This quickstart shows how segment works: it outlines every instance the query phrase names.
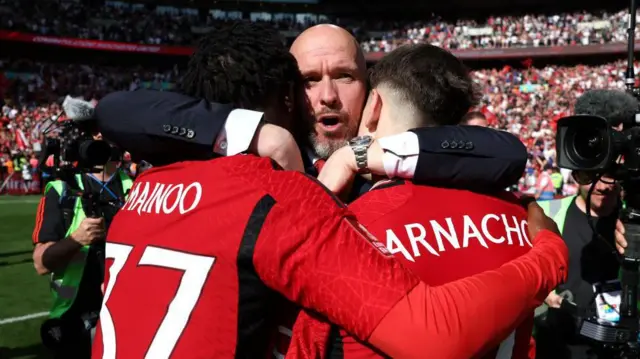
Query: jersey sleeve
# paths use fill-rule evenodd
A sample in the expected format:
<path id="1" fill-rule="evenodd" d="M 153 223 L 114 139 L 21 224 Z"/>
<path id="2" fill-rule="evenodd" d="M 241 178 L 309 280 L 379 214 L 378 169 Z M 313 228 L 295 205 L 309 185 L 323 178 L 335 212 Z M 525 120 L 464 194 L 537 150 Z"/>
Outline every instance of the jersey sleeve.
<path id="1" fill-rule="evenodd" d="M 55 242 L 63 239 L 65 233 L 63 212 L 62 211 L 59 204 L 59 194 L 54 190 L 49 190 L 45 196 L 41 198 L 37 210 L 35 223 L 32 238 L 34 244 L 40 243 Z"/>
<path id="2" fill-rule="evenodd" d="M 534 240 L 534 248 L 527 254 L 493 271 L 489 271 L 437 287 L 429 287 L 421 283 L 393 307 L 376 328 L 368 339 L 371 344 L 393 357 L 412 358 L 422 358 L 426 352 L 437 358 L 459 358 L 472 357 L 478 353 L 486 351 L 508 335 L 527 316 L 531 315 L 531 310 L 541 303 L 548 292 L 566 279 L 568 252 L 559 235 L 546 230 L 540 232 Z"/>
<path id="3" fill-rule="evenodd" d="M 269 179 L 272 183 L 275 203 L 262 225 L 254 251 L 253 263 L 257 274 L 267 286 L 279 292 L 291 301 L 323 315 L 331 322 L 340 326 L 361 340 L 365 340 L 391 357 L 406 358 L 423 358 L 425 353 L 437 358 L 459 358 L 470 357 L 492 347 L 511 332 L 544 298 L 559 283 L 565 279 L 568 253 L 562 239 L 551 231 L 542 231 L 534 240 L 536 245 L 528 254 L 497 269 L 437 287 L 430 287 L 422 283 L 399 263 L 351 214 L 338 200 L 332 201 L 327 193 L 319 194 L 317 187 L 310 186 L 301 181 L 284 181 Z M 282 193 L 288 193 L 289 199 L 283 199 Z"/>
<path id="4" fill-rule="evenodd" d="M 321 206 L 322 210 L 300 203 L 296 206 L 275 204 L 263 225 L 254 253 L 254 265 L 257 273 L 266 285 L 279 292 L 292 302 L 318 312 L 360 338 L 366 338 L 385 314 L 419 282 L 416 277 L 408 272 L 387 252 L 385 247 L 361 228 L 347 209 L 335 206 L 330 210 Z"/>

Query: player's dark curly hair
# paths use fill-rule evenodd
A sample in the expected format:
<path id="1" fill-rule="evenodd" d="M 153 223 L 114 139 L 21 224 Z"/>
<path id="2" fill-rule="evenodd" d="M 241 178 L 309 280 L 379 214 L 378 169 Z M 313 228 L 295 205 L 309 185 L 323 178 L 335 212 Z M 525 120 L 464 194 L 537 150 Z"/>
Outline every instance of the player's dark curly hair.
<path id="1" fill-rule="evenodd" d="M 181 92 L 192 97 L 202 98 L 212 102 L 229 103 L 249 109 L 263 109 L 274 100 L 283 100 L 289 93 L 302 80 L 296 62 L 285 46 L 279 32 L 270 25 L 243 20 L 220 24 L 199 40 L 197 47 L 188 64 L 188 68 L 180 84 Z"/>

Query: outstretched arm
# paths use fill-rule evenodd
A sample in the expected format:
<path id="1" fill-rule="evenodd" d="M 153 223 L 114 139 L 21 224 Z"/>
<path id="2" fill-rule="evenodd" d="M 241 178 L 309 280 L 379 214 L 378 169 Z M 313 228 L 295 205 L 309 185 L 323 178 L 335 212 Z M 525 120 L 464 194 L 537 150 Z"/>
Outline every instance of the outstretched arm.
<path id="1" fill-rule="evenodd" d="M 187 160 L 207 159 L 217 154 L 222 156 L 233 155 L 247 151 L 266 157 L 272 158 L 284 168 L 292 170 L 303 170 L 300 152 L 292 135 L 285 129 L 269 124 L 264 124 L 262 120 L 263 112 L 235 109 L 231 106 L 194 99 L 177 93 L 147 90 L 129 91 L 111 93 L 102 99 L 95 108 L 95 116 L 100 130 L 105 138 L 131 153 L 135 160 L 144 160 L 156 166 Z"/>
<path id="2" fill-rule="evenodd" d="M 115 92 L 104 97 L 98 104 L 95 111 L 99 126 L 105 137 L 131 153 L 136 160 L 143 159 L 155 165 L 161 165 L 178 161 L 208 158 L 216 153 L 220 155 L 231 155 L 246 151 L 262 156 L 257 146 L 249 146 L 252 142 L 257 145 L 262 141 L 278 141 L 258 132 L 261 114 L 250 111 L 239 117 L 230 117 L 232 106 L 213 103 L 176 93 L 147 90 Z M 517 138 L 505 132 L 473 126 L 444 126 L 417 129 L 380 141 L 385 155 L 380 157 L 381 166 L 372 169 L 374 173 L 391 177 L 414 178 L 419 181 L 442 183 L 461 187 L 478 186 L 504 188 L 517 181 L 523 172 L 526 161 L 526 150 Z M 442 148 L 445 141 L 450 145 L 446 148 Z"/>
<path id="3" fill-rule="evenodd" d="M 534 217 L 529 217 L 530 238 L 534 238 L 534 248 L 526 255 L 495 270 L 436 287 L 430 287 L 422 283 L 393 258 L 384 245 L 365 230 L 338 201 L 328 206 L 327 194 L 322 195 L 313 187 L 299 180 L 292 192 L 290 186 L 273 187 L 276 204 L 263 225 L 254 255 L 255 270 L 265 284 L 301 306 L 320 313 L 358 338 L 367 341 L 393 358 L 422 358 L 425 352 L 439 358 L 463 358 L 472 356 L 494 346 L 519 324 L 546 296 L 549 291 L 565 279 L 568 252 L 554 224 L 538 207 Z M 290 172 L 281 172 L 282 179 L 272 183 L 292 183 L 290 176 L 302 175 Z M 300 195 L 289 204 L 281 198 Z"/>
<path id="4" fill-rule="evenodd" d="M 442 126 L 416 129 L 400 134 L 382 138 L 373 142 L 368 151 L 368 168 L 372 173 L 390 178 L 400 178 L 413 179 L 418 182 L 449 187 L 486 190 L 491 189 L 502 189 L 517 183 L 525 169 L 527 157 L 526 148 L 516 137 L 506 132 L 475 126 Z M 347 145 L 334 153 L 325 165 L 319 178 L 323 184 L 336 193 L 341 192 L 356 175 L 357 169 L 354 153 Z"/>

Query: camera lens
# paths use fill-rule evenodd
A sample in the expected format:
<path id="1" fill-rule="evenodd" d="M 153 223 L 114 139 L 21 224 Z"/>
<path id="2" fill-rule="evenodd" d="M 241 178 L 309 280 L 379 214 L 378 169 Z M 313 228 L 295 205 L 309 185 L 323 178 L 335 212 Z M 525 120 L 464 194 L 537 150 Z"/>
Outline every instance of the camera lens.
<path id="1" fill-rule="evenodd" d="M 607 134 L 603 132 L 598 128 L 583 128 L 585 127 L 568 132 L 567 137 L 567 143 L 570 147 L 568 153 L 571 156 L 574 163 L 583 167 L 590 167 L 597 164 L 605 158 L 606 154 L 606 139 L 603 137 Z"/>
<path id="2" fill-rule="evenodd" d="M 111 146 L 107 142 L 98 140 L 86 140 L 81 142 L 78 149 L 79 155 L 82 162 L 92 166 L 102 165 L 109 161 L 111 154 Z"/>

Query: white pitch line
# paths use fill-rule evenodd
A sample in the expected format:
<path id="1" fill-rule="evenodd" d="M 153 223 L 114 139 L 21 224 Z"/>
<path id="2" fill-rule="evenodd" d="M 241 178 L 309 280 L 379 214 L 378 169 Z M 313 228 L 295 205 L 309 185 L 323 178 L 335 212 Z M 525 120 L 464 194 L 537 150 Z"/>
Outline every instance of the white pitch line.
<path id="1" fill-rule="evenodd" d="M 0 205 L 5 205 L 19 203 L 27 203 L 29 204 L 38 203 L 40 199 L 7 199 L 5 200 L 0 197 Z"/>
<path id="2" fill-rule="evenodd" d="M 49 312 L 38 312 L 40 313 L 35 313 L 18 317 L 8 318 L 4 319 L 0 319 L 0 325 L 8 324 L 25 321 L 37 318 L 43 317 L 49 315 Z"/>

